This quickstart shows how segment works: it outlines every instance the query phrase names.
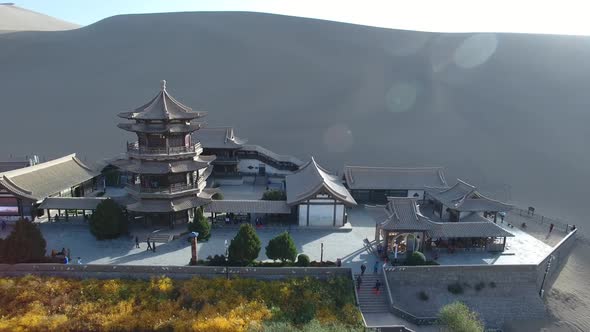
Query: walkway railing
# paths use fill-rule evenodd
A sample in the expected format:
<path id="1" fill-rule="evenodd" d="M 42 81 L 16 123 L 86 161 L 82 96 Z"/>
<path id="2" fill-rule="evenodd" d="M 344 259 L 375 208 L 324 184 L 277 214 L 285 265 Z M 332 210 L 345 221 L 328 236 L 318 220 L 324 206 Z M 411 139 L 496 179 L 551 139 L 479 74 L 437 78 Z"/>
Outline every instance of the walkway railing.
<path id="1" fill-rule="evenodd" d="M 160 193 L 165 194 L 170 193 L 174 193 L 198 188 L 198 184 L 180 184 L 173 185 L 166 187 L 157 187 L 153 188 L 149 187 L 143 187 L 139 185 L 135 184 L 126 184 L 126 188 L 127 187 L 134 191 L 142 193 L 153 193 L 155 194 Z"/>
<path id="2" fill-rule="evenodd" d="M 127 152 L 138 154 L 157 155 L 166 155 L 184 153 L 192 153 L 199 150 L 201 148 L 201 144 L 199 143 L 192 145 L 187 146 L 167 147 L 147 147 L 139 146 L 138 142 L 134 142 L 130 143 L 127 143 Z"/>
<path id="3" fill-rule="evenodd" d="M 548 217 L 534 212 L 532 213 L 527 210 L 519 208 L 520 207 L 515 207 L 511 212 L 519 215 L 520 216 L 528 218 L 530 220 L 543 225 L 548 225 L 553 224 L 555 229 L 562 231 L 566 233 L 570 231 L 573 226 L 563 221 Z"/>

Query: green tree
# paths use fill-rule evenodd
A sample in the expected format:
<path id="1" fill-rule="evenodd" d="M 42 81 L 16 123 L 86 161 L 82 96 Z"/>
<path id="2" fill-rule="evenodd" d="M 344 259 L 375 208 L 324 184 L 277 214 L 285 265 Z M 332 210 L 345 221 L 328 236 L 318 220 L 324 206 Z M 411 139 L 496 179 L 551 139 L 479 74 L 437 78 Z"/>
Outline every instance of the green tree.
<path id="1" fill-rule="evenodd" d="M 282 200 L 286 200 L 286 193 L 280 190 L 268 190 L 263 193 L 262 200 L 268 200 L 275 201 Z"/>
<path id="2" fill-rule="evenodd" d="M 195 217 L 192 223 L 188 223 L 188 230 L 192 232 L 198 232 L 199 234 L 197 238 L 200 241 L 209 239 L 211 235 L 211 226 L 206 218 L 203 214 L 202 207 L 198 207 Z"/>
<path id="3" fill-rule="evenodd" d="M 414 266 L 421 265 L 425 265 L 426 263 L 426 259 L 423 253 L 416 251 L 409 255 L 405 261 L 405 265 Z"/>
<path id="4" fill-rule="evenodd" d="M 304 254 L 299 254 L 297 258 L 297 266 L 304 267 L 306 267 L 310 265 L 310 257 Z"/>
<path id="5" fill-rule="evenodd" d="M 20 220 L 15 223 L 15 227 L 11 233 L 6 239 L 1 241 L 0 246 L 0 261 L 6 263 L 14 263 L 33 262 L 41 260 L 45 256 L 46 246 L 46 242 L 42 234 L 37 225 L 26 220 Z"/>
<path id="6" fill-rule="evenodd" d="M 254 228 L 249 224 L 242 224 L 237 234 L 232 240 L 228 249 L 229 253 L 229 259 L 234 263 L 245 265 L 249 264 L 257 258 L 261 249 L 261 242 Z"/>
<path id="7" fill-rule="evenodd" d="M 294 242 L 292 238 L 288 232 L 283 232 L 274 238 L 270 240 L 266 248 L 266 253 L 267 257 L 276 261 L 277 259 L 282 261 L 283 263 L 288 260 L 293 262 L 297 257 L 297 249 Z"/>
<path id="8" fill-rule="evenodd" d="M 91 216 L 89 221 L 91 233 L 99 240 L 106 239 L 116 238 L 127 232 L 127 220 L 120 206 L 111 199 L 106 199 L 98 204 L 97 208 Z"/>
<path id="9" fill-rule="evenodd" d="M 443 306 L 439 312 L 439 319 L 441 324 L 446 326 L 449 331 L 458 332 L 484 332 L 484 326 L 476 313 L 472 311 L 464 304 L 460 302 L 453 302 L 453 303 Z"/>

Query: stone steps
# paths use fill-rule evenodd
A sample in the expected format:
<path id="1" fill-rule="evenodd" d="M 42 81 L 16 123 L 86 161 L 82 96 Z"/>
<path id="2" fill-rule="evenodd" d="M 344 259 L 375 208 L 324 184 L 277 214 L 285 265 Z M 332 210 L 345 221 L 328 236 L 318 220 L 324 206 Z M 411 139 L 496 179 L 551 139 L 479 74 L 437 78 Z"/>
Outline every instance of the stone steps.
<path id="1" fill-rule="evenodd" d="M 358 298 L 359 302 L 359 306 L 363 314 L 368 313 L 385 313 L 389 312 L 389 307 L 387 299 L 386 289 L 382 275 L 378 274 L 367 274 L 367 273 L 361 277 L 362 281 L 360 289 L 357 289 Z M 375 293 L 373 288 L 377 280 L 380 280 L 381 284 L 379 294 Z M 356 286 L 356 279 L 358 275 L 355 275 L 355 288 Z"/>
<path id="2" fill-rule="evenodd" d="M 150 234 L 149 236 L 150 242 L 163 243 L 165 243 L 170 242 L 173 236 L 169 234 Z M 144 244 L 147 238 L 147 237 L 143 240 Z"/>

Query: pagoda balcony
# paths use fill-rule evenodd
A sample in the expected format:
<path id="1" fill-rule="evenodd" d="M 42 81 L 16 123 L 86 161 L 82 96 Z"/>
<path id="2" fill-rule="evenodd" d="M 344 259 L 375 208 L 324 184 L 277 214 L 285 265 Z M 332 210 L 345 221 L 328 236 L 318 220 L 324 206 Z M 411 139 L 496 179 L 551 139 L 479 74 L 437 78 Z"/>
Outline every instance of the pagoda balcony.
<path id="1" fill-rule="evenodd" d="M 131 183 L 126 184 L 126 188 L 136 193 L 141 194 L 145 194 L 166 195 L 182 193 L 193 190 L 202 189 L 198 186 L 200 186 L 200 182 L 193 184 L 174 184 L 170 186 L 162 187 L 144 187 L 140 185 L 136 184 L 129 184 Z"/>
<path id="2" fill-rule="evenodd" d="M 239 161 L 237 156 L 230 156 L 216 155 L 216 158 L 214 162 L 216 164 L 237 164 Z"/>
<path id="3" fill-rule="evenodd" d="M 195 143 L 197 144 L 187 146 L 167 147 L 147 147 L 139 146 L 138 142 L 134 142 L 130 143 L 127 143 L 127 152 L 130 154 L 141 155 L 145 155 L 156 156 L 161 155 L 165 156 L 170 155 L 187 154 L 198 153 L 202 152 L 202 147 L 200 143 Z"/>

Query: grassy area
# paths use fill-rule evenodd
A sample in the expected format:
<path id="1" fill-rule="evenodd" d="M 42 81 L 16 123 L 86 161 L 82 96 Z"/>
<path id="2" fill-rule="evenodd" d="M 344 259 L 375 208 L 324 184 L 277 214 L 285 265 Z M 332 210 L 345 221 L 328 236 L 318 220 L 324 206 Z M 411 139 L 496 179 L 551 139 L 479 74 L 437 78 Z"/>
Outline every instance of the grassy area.
<path id="1" fill-rule="evenodd" d="M 39 330 L 84 331 L 108 330 L 125 331 L 148 330 L 173 331 L 362 331 L 360 314 L 354 305 L 351 281 L 345 278 L 336 278 L 324 281 L 309 278 L 278 281 L 260 281 L 249 279 L 237 279 L 233 280 L 197 278 L 177 281 L 164 277 L 149 281 L 135 280 L 103 280 L 89 279 L 85 280 L 28 276 L 20 278 L 0 278 L 0 331 L 35 331 Z"/>

